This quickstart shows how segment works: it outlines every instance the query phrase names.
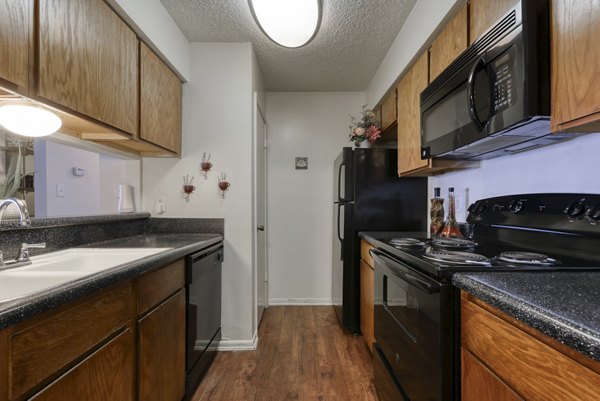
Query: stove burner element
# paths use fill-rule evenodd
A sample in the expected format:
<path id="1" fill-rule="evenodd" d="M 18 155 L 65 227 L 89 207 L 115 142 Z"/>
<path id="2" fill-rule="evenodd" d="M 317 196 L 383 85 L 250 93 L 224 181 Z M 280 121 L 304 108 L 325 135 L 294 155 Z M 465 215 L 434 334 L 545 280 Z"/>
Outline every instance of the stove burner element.
<path id="1" fill-rule="evenodd" d="M 424 258 L 440 263 L 448 265 L 463 266 L 491 266 L 491 261 L 486 256 L 468 252 L 448 251 L 429 248 L 425 254 Z"/>
<path id="2" fill-rule="evenodd" d="M 537 253 L 515 251 L 513 252 L 502 252 L 496 259 L 501 262 L 522 265 L 541 265 L 548 266 L 556 264 L 556 260 L 551 258 L 546 255 L 541 254 Z"/>
<path id="3" fill-rule="evenodd" d="M 422 241 L 412 238 L 395 238 L 389 241 L 390 245 L 391 245 L 399 249 L 421 249 L 425 248 L 426 244 Z"/>
<path id="4" fill-rule="evenodd" d="M 452 238 L 434 238 L 431 242 L 433 246 L 437 248 L 452 249 L 459 249 L 457 250 L 472 248 L 478 245 L 477 243 L 471 240 L 466 239 Z"/>

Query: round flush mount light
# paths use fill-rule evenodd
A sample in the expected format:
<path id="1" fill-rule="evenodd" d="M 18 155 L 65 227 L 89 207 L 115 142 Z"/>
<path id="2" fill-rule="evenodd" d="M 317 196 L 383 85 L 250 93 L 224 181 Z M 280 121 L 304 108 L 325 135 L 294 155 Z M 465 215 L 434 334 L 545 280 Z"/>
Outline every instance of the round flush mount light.
<path id="1" fill-rule="evenodd" d="M 284 47 L 291 48 L 298 48 L 307 44 L 316 36 L 321 22 L 322 10 L 321 0 L 248 0 L 250 8 L 256 22 L 265 35 L 274 42 Z"/>
<path id="2" fill-rule="evenodd" d="M 8 104 L 0 106 L 0 125 L 9 131 L 19 135 L 30 137 L 41 137 L 50 135 L 59 130 L 62 125 L 62 121 L 57 115 L 50 111 L 37 106 L 22 104 Z"/>

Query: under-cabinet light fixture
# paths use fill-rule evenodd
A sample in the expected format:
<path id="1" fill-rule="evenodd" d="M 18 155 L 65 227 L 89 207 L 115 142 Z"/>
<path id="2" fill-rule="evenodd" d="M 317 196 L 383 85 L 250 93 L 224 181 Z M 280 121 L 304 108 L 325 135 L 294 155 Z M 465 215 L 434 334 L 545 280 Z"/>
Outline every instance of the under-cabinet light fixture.
<path id="1" fill-rule="evenodd" d="M 310 42 L 316 35 L 320 26 L 322 14 L 322 0 L 248 0 L 250 8 L 256 22 L 265 35 L 274 42 L 284 47 L 291 48 L 298 48 L 304 46 Z"/>
<path id="2" fill-rule="evenodd" d="M 50 135 L 58 131 L 62 125 L 61 119 L 53 112 L 43 108 L 32 105 L 22 104 L 12 104 L 0 105 L 0 125 L 10 132 L 27 137 L 41 137 Z"/>

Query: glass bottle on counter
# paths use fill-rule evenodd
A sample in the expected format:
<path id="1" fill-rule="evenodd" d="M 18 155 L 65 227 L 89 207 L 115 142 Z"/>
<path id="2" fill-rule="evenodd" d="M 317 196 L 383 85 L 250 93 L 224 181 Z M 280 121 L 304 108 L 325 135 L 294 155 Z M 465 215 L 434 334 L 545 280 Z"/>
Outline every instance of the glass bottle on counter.
<path id="1" fill-rule="evenodd" d="M 455 196 L 454 192 L 454 188 L 450 187 L 448 195 L 448 216 L 442 231 L 441 233 L 441 237 L 452 238 L 462 238 L 456 219 Z"/>
<path id="2" fill-rule="evenodd" d="M 433 237 L 440 235 L 444 226 L 444 200 L 441 196 L 441 188 L 437 187 L 434 190 L 434 196 L 431 200 L 430 213 L 430 236 Z"/>

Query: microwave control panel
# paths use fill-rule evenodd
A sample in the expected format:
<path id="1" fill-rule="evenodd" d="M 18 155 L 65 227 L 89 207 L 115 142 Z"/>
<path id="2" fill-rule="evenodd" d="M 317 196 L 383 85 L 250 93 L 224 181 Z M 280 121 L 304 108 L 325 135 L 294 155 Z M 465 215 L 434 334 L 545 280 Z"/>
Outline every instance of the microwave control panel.
<path id="1" fill-rule="evenodd" d="M 493 108 L 495 112 L 500 112 L 510 107 L 515 99 L 515 95 L 513 92 L 514 71 L 510 51 L 509 53 L 500 58 L 493 63 L 494 73 L 494 78 L 492 90 Z"/>

